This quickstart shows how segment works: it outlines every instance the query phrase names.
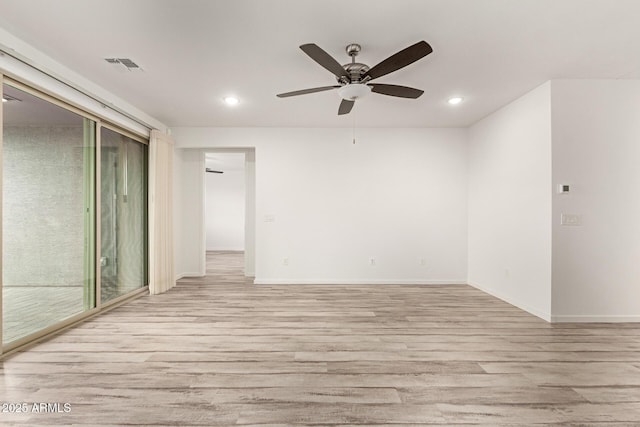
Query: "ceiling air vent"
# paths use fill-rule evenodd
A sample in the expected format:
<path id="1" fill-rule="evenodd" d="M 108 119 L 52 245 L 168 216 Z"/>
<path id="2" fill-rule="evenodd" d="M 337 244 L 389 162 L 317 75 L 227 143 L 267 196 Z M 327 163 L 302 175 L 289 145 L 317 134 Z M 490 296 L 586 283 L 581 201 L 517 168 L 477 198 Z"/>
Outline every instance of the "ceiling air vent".
<path id="1" fill-rule="evenodd" d="M 141 67 L 129 58 L 105 58 L 105 61 L 123 70 L 134 71 L 144 71 Z"/>

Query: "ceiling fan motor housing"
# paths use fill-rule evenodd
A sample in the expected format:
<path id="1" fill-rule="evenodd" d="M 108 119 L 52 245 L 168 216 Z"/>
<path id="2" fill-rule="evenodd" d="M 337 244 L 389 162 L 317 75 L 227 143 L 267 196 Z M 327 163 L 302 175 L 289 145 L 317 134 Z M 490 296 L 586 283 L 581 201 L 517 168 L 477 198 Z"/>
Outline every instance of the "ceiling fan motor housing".
<path id="1" fill-rule="evenodd" d="M 346 72 L 349 73 L 351 83 L 355 83 L 361 81 L 363 74 L 367 72 L 371 68 L 367 65 L 362 63 L 352 62 L 354 63 L 350 63 L 342 65 Z M 336 79 L 341 82 L 340 78 Z"/>

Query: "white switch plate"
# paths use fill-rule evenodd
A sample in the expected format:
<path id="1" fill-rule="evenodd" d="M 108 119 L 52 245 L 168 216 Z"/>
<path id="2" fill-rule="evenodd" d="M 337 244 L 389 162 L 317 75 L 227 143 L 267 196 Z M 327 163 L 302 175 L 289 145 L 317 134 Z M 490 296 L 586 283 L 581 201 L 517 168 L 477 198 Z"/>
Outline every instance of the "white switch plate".
<path id="1" fill-rule="evenodd" d="M 578 214 L 561 214 L 561 225 L 570 226 L 581 226 L 582 224 L 582 216 Z"/>
<path id="2" fill-rule="evenodd" d="M 264 222 L 275 222 L 275 215 L 271 214 L 267 214 L 269 215 L 264 215 Z"/>

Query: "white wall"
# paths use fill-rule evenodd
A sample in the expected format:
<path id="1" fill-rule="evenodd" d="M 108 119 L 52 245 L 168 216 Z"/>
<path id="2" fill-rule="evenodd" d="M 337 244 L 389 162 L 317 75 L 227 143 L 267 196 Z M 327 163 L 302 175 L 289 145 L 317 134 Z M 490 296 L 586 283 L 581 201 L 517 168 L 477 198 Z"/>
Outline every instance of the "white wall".
<path id="1" fill-rule="evenodd" d="M 204 184 L 204 175 L 205 165 L 203 153 L 199 150 L 186 150 L 174 149 L 174 244 L 175 270 L 178 278 L 188 276 L 203 276 L 206 272 L 206 265 L 204 261 L 205 245 L 205 232 L 203 228 L 205 191 Z"/>
<path id="2" fill-rule="evenodd" d="M 640 321 L 640 200 L 640 81 L 622 80 L 565 80 L 552 82 L 553 145 L 553 184 L 571 184 L 570 194 L 553 196 L 553 321 Z M 560 226 L 560 213 L 582 215 L 582 226 Z"/>
<path id="3" fill-rule="evenodd" d="M 551 127 L 550 102 L 550 84 L 546 83 L 475 124 L 469 130 L 469 198 L 468 283 L 547 320 L 551 314 Z"/>
<path id="4" fill-rule="evenodd" d="M 245 246 L 245 169 L 238 170 L 224 170 L 222 174 L 210 173 L 205 174 L 206 196 L 206 207 L 205 211 L 206 217 L 206 249 L 213 251 L 243 251 Z"/>
<path id="5" fill-rule="evenodd" d="M 177 188 L 192 203 L 176 206 L 177 210 L 199 210 L 193 203 L 201 196 L 197 178 L 183 171 L 190 166 L 189 153 L 195 151 L 201 153 L 212 147 L 255 147 L 256 207 L 256 283 L 464 283 L 466 279 L 467 210 L 466 153 L 465 131 L 456 129 L 359 129 L 357 145 L 351 144 L 351 129 L 205 128 L 173 128 L 172 132 L 181 153 L 175 160 L 183 163 L 182 179 Z M 180 227 L 186 233 L 176 250 L 184 258 L 176 261 L 180 272 L 189 271 L 188 254 L 197 253 L 197 221 L 183 215 Z M 375 258 L 376 266 L 370 266 L 370 258 Z"/>

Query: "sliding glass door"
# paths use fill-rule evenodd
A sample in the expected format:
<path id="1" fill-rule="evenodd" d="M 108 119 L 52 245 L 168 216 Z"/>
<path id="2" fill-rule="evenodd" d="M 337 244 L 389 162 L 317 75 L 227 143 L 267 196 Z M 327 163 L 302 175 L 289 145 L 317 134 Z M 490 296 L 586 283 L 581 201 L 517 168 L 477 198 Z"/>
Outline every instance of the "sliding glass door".
<path id="1" fill-rule="evenodd" d="M 0 75 L 2 92 L 0 157 L 1 179 L 0 214 L 2 218 L 0 270 L 2 303 L 2 350 L 14 348 L 100 310 L 103 305 L 116 303 L 148 285 L 147 208 L 147 146 L 144 139 L 103 122 L 98 118 L 45 94 Z"/>
<path id="2" fill-rule="evenodd" d="M 101 302 L 105 303 L 147 285 L 147 146 L 129 137 L 103 126 L 100 133 L 101 141 Z"/>
<path id="3" fill-rule="evenodd" d="M 3 343 L 13 342 L 95 307 L 95 285 L 96 281 L 95 258 L 95 194 L 96 122 L 30 93 L 8 84 L 3 84 L 3 135 L 2 241 Z"/>

